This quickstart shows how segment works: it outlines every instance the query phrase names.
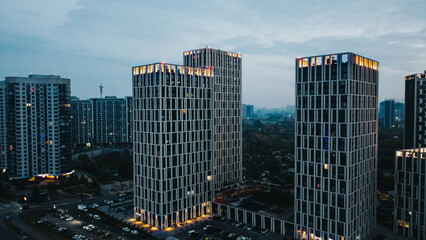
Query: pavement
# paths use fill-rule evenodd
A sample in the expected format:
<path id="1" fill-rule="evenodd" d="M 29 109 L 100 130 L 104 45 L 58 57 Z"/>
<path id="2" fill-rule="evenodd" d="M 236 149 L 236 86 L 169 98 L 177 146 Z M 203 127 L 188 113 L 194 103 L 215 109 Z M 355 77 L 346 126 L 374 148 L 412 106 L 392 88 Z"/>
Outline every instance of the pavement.
<path id="1" fill-rule="evenodd" d="M 366 239 L 374 239 L 375 236 L 379 234 L 381 234 L 385 236 L 385 240 L 410 240 L 411 238 L 404 237 L 399 235 L 396 235 L 393 231 L 393 229 L 383 226 L 385 225 L 377 224 L 377 226 L 375 230 L 374 230 L 372 234 L 368 235 Z"/>

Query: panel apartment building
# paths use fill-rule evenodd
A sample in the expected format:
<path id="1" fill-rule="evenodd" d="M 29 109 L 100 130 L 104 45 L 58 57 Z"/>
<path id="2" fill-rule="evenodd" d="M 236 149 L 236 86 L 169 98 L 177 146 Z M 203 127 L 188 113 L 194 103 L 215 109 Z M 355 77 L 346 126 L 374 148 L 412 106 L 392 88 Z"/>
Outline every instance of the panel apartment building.
<path id="1" fill-rule="evenodd" d="M 295 239 L 320 239 L 347 240 L 364 239 L 376 226 L 376 184 L 378 104 L 377 98 L 379 74 L 378 69 L 378 62 L 352 53 L 333 54 L 300 58 L 296 59 L 296 123 L 295 156 L 296 163 L 295 184 Z"/>
<path id="2" fill-rule="evenodd" d="M 72 141 L 74 145 L 82 145 L 91 144 L 100 145 L 122 143 L 128 143 L 132 142 L 133 106 L 133 97 L 118 98 L 114 96 L 108 96 L 104 98 L 93 98 L 86 100 L 80 100 L 74 96 L 71 100 L 72 114 Z"/>
<path id="3" fill-rule="evenodd" d="M 70 113 L 70 79 L 61 78 L 60 76 L 48 75 L 37 75 L 33 74 L 28 77 L 6 77 L 5 81 L 0 82 L 0 98 L 2 103 L 0 107 L 1 146 L 1 168 L 6 169 L 10 178 L 15 179 L 21 179 L 47 175 L 58 176 L 72 171 L 71 156 L 71 136 Z"/>

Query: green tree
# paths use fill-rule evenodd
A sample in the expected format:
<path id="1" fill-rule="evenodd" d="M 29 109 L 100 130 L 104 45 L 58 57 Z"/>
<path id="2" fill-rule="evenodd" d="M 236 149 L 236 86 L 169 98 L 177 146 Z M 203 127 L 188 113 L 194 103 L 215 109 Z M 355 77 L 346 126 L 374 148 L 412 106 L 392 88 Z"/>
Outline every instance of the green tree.
<path id="1" fill-rule="evenodd" d="M 34 185 L 32 188 L 32 198 L 35 203 L 40 203 L 41 199 L 41 196 L 40 191 L 38 187 Z"/>

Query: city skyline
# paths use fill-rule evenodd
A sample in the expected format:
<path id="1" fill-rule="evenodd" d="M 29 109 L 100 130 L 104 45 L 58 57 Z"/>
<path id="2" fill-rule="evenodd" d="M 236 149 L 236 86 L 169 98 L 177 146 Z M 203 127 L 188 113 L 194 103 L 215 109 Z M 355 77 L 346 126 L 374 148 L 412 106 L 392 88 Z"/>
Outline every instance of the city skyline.
<path id="1" fill-rule="evenodd" d="M 231 2 L 214 1 L 207 4 L 195 4 L 188 1 L 176 3 L 152 3 L 148 6 L 129 1 L 124 3 L 84 2 L 26 2 L 25 10 L 19 2 L 5 1 L 4 6 L 0 11 L 0 30 L 2 34 L 0 40 L 0 70 L 0 79 L 9 76 L 24 76 L 30 73 L 53 74 L 68 76 L 73 80 L 71 87 L 73 95 L 83 99 L 98 96 L 100 82 L 105 86 L 104 95 L 131 96 L 131 83 L 128 68 L 142 62 L 158 61 L 158 56 L 168 56 L 163 61 L 177 63 L 181 61 L 181 56 L 175 49 L 202 48 L 206 46 L 242 53 L 244 57 L 242 65 L 244 79 L 241 102 L 263 107 L 281 107 L 294 104 L 294 84 L 293 59 L 299 56 L 341 52 L 355 52 L 373 57 L 381 63 L 381 68 L 380 101 L 389 98 L 403 99 L 404 78 L 407 74 L 424 72 L 426 63 L 426 30 L 426 17 L 421 14 L 410 14 L 426 5 L 421 1 L 412 1 L 408 4 L 382 1 L 378 2 L 334 3 L 332 8 L 326 4 L 310 3 L 310 8 L 306 7 L 307 2 L 295 3 L 281 3 L 272 1 L 267 3 L 245 2 Z"/>

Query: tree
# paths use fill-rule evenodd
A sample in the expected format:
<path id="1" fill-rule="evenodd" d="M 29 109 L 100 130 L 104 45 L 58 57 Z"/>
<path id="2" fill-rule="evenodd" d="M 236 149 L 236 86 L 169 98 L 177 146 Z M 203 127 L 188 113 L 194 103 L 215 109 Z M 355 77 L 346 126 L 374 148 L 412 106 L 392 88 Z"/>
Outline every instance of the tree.
<path id="1" fill-rule="evenodd" d="M 35 203 L 39 203 L 41 200 L 41 196 L 40 191 L 38 187 L 34 185 L 32 189 L 32 198 Z"/>

